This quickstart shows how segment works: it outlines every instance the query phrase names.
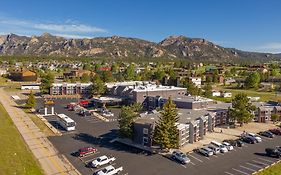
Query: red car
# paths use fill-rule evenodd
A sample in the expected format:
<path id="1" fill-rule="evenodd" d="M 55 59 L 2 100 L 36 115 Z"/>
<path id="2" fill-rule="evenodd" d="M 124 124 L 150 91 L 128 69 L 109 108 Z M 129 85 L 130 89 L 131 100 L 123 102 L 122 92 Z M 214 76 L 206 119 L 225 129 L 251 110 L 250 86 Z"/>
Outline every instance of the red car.
<path id="1" fill-rule="evenodd" d="M 95 153 L 97 150 L 96 148 L 90 147 L 85 147 L 78 150 L 78 155 L 79 157 L 83 157 L 87 155 Z"/>
<path id="2" fill-rule="evenodd" d="M 275 129 L 270 129 L 269 131 L 276 135 L 281 135 L 281 129 L 277 128 Z"/>
<path id="3" fill-rule="evenodd" d="M 88 105 L 89 103 L 89 101 L 85 100 L 81 100 L 79 103 L 79 105 L 84 107 Z"/>

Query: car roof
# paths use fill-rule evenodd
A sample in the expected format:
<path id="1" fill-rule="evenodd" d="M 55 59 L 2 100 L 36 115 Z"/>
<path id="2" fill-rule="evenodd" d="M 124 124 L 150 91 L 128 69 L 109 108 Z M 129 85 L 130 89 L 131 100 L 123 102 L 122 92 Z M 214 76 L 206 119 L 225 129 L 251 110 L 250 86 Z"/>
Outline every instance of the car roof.
<path id="1" fill-rule="evenodd" d="M 103 159 L 108 158 L 106 157 L 108 156 L 104 155 L 97 158 Z"/>
<path id="2" fill-rule="evenodd" d="M 108 166 L 104 168 L 107 170 L 112 169 L 113 169 L 115 168 L 111 165 Z"/>
<path id="3" fill-rule="evenodd" d="M 82 147 L 84 148 L 80 148 L 79 150 L 84 151 L 84 150 L 93 149 L 93 147 Z"/>
<path id="4" fill-rule="evenodd" d="M 202 149 L 204 149 L 208 151 L 213 151 L 211 149 L 207 147 L 203 147 Z"/>

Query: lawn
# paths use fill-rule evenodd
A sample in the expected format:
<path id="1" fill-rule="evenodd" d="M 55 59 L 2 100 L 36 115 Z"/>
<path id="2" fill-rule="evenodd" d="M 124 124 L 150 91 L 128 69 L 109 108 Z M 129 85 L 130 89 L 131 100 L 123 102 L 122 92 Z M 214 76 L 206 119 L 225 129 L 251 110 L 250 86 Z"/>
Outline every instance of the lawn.
<path id="1" fill-rule="evenodd" d="M 33 155 L 26 145 L 20 134 L 14 125 L 12 121 L 5 110 L 1 104 L 0 105 L 0 156 L 0 174 L 7 175 L 17 174 L 18 175 L 43 175 L 42 168 L 41 170 L 39 163 L 35 159 Z"/>
<path id="2" fill-rule="evenodd" d="M 221 90 L 228 92 L 231 92 L 233 97 L 237 94 L 240 93 L 245 93 L 249 96 L 254 97 L 260 97 L 260 101 L 281 101 L 281 93 L 277 94 L 273 92 L 259 92 L 251 89 L 247 90 L 245 89 L 235 89 L 231 87 L 225 86 L 217 86 L 218 89 Z"/>
<path id="3" fill-rule="evenodd" d="M 279 163 L 275 165 L 270 167 L 265 170 L 261 172 L 256 174 L 257 175 L 280 175 L 281 173 L 281 163 Z"/>

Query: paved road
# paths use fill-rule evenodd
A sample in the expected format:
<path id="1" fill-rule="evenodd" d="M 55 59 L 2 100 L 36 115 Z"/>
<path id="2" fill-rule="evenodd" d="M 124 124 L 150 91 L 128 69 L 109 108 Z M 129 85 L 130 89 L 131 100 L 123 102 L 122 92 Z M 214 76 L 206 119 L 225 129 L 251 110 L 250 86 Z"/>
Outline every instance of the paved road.
<path id="1" fill-rule="evenodd" d="M 225 154 L 221 154 L 208 158 L 195 153 L 190 154 L 191 163 L 187 165 L 182 165 L 168 159 L 159 155 L 146 155 L 142 153 L 142 151 L 130 148 L 120 144 L 110 142 L 117 134 L 118 122 L 104 122 L 91 117 L 82 117 L 78 115 L 73 111 L 69 111 L 63 108 L 68 102 L 64 100 L 57 100 L 55 110 L 57 112 L 66 114 L 76 121 L 77 125 L 77 130 L 73 132 L 66 132 L 60 137 L 49 137 L 50 141 L 54 144 L 59 151 L 66 156 L 73 165 L 84 175 L 94 174 L 92 173 L 97 170 L 85 167 L 87 163 L 101 155 L 114 155 L 117 159 L 114 166 L 123 166 L 125 171 L 120 174 L 143 175 L 169 175 L 173 174 L 182 175 L 248 175 L 277 161 L 278 159 L 266 157 L 262 154 L 266 147 L 273 147 L 281 144 L 281 137 L 277 137 L 273 139 L 263 138 L 263 142 L 258 144 L 252 145 L 246 144 L 246 146 L 242 148 L 235 148 L 235 150 Z M 86 146 L 95 146 L 100 151 L 96 154 L 80 159 L 72 155 L 71 154 L 80 148 Z"/>
<path id="2" fill-rule="evenodd" d="M 6 95 L 5 91 L 0 87 L 0 101 L 10 116 L 14 123 L 17 128 L 32 152 L 39 162 L 46 175 L 53 175 L 57 174 L 68 175 L 66 174 L 72 175 L 76 175 L 80 174 L 68 161 L 63 155 L 59 154 L 57 150 L 53 146 L 52 144 L 38 128 L 32 121 L 20 108 L 16 107 L 17 105 L 10 97 Z"/>

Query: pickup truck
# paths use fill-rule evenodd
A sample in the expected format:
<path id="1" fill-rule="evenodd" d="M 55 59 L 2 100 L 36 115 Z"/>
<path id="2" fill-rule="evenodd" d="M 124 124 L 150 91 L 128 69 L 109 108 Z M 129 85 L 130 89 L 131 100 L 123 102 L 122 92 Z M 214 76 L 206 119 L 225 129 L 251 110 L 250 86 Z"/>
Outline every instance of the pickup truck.
<path id="1" fill-rule="evenodd" d="M 115 168 L 111 165 L 108 166 L 101 170 L 95 173 L 97 175 L 112 175 L 119 174 L 122 170 L 123 172 L 123 167 Z"/>
<path id="2" fill-rule="evenodd" d="M 101 156 L 91 162 L 91 166 L 95 168 L 108 164 L 109 164 L 116 160 L 116 158 L 114 157 L 109 157 L 104 155 L 102 156 Z"/>

